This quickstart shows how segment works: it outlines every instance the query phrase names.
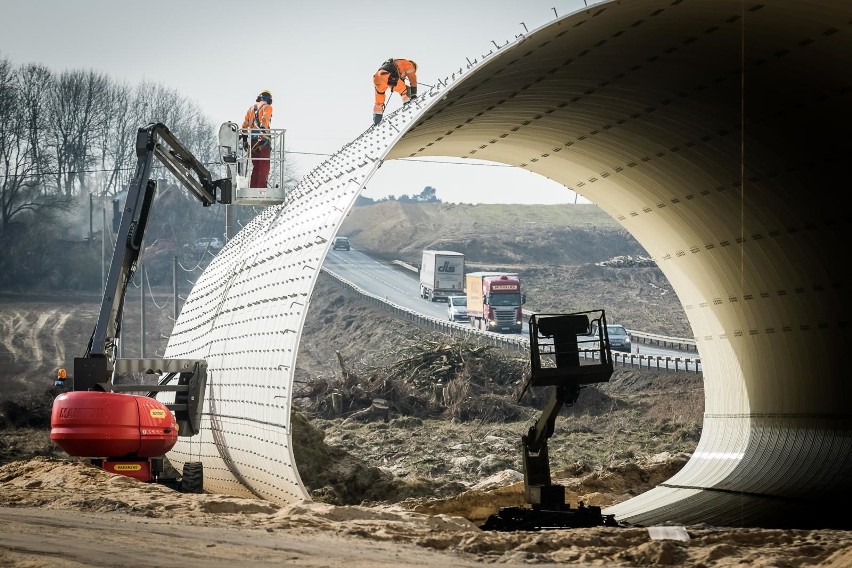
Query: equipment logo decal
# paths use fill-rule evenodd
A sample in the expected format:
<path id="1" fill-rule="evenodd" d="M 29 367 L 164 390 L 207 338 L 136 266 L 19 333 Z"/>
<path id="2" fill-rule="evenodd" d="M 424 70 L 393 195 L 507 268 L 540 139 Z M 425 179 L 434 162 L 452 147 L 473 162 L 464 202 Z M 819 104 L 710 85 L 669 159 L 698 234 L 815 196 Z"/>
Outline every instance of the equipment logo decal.
<path id="1" fill-rule="evenodd" d="M 166 417 L 166 414 L 164 410 L 160 409 L 152 408 L 154 409 L 150 409 L 150 416 L 153 418 L 161 419 Z"/>
<path id="2" fill-rule="evenodd" d="M 113 469 L 116 471 L 137 471 L 141 470 L 141 465 L 137 464 L 116 464 Z"/>

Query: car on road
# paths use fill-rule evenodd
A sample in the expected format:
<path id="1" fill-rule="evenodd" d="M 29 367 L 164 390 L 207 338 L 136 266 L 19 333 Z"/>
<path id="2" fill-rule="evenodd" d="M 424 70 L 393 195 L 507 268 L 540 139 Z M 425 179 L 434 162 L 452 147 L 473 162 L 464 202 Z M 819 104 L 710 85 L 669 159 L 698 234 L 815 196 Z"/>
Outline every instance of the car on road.
<path id="1" fill-rule="evenodd" d="M 350 242 L 348 237 L 343 236 L 335 237 L 333 244 L 333 250 L 343 250 L 350 251 Z"/>
<path id="2" fill-rule="evenodd" d="M 629 353 L 632 351 L 632 347 L 630 335 L 624 326 L 619 324 L 607 324 L 607 333 L 609 340 L 611 350 Z M 596 337 L 598 333 L 597 326 L 594 322 L 591 328 L 592 336 Z"/>
<path id="3" fill-rule="evenodd" d="M 450 296 L 447 298 L 448 308 L 448 317 L 449 321 L 462 321 L 469 322 L 467 307 L 467 296 Z"/>

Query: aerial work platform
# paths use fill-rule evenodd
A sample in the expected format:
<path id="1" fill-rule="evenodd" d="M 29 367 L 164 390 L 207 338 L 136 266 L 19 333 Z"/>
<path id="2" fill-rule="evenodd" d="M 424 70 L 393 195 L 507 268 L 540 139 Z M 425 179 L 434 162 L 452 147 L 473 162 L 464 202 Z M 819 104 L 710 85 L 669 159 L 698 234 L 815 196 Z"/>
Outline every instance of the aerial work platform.
<path id="1" fill-rule="evenodd" d="M 263 135 L 271 141 L 271 149 L 269 158 L 253 156 L 251 145 L 242 142 L 251 139 L 251 129 L 244 129 L 232 122 L 226 122 L 219 128 L 219 152 L 221 160 L 228 169 L 228 176 L 232 181 L 232 203 L 243 205 L 276 205 L 284 202 L 286 197 L 284 157 L 285 129 L 266 129 Z M 249 187 L 253 165 L 255 160 L 267 160 L 271 163 L 266 187 Z"/>
<path id="2" fill-rule="evenodd" d="M 530 378 L 521 394 L 521 398 L 528 387 L 551 387 L 551 396 L 537 422 L 521 437 L 525 498 L 530 507 L 502 507 L 497 514 L 492 514 L 480 528 L 484 530 L 507 531 L 552 529 L 603 526 L 618 526 L 614 516 L 602 514 L 599 506 L 588 506 L 582 502 L 574 509 L 565 501 L 565 486 L 552 483 L 547 441 L 554 433 L 556 419 L 563 407 L 575 405 L 581 389 L 589 385 L 607 382 L 614 371 L 604 309 L 566 314 L 533 314 L 529 321 L 530 347 Z"/>

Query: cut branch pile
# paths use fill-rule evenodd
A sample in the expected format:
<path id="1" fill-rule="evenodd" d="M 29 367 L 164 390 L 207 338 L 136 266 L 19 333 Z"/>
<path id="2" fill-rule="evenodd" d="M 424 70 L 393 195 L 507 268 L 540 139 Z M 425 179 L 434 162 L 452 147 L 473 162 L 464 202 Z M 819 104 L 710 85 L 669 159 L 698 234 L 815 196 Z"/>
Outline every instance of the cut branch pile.
<path id="1" fill-rule="evenodd" d="M 341 355 L 337 354 L 342 371 L 342 379 L 336 380 L 317 378 L 307 382 L 297 396 L 300 404 L 307 412 L 325 417 L 340 415 L 346 416 L 370 407 L 374 400 L 386 401 L 391 414 L 430 418 L 445 418 L 463 421 L 480 420 L 489 422 L 516 419 L 522 412 L 522 407 L 515 402 L 529 374 L 529 364 L 525 358 L 509 355 L 494 347 L 437 334 L 406 341 L 385 359 L 393 362 L 380 366 L 360 365 L 358 369 L 347 366 Z M 332 393 L 341 401 L 339 411 L 332 404 Z M 362 412 L 358 416 L 373 416 Z"/>

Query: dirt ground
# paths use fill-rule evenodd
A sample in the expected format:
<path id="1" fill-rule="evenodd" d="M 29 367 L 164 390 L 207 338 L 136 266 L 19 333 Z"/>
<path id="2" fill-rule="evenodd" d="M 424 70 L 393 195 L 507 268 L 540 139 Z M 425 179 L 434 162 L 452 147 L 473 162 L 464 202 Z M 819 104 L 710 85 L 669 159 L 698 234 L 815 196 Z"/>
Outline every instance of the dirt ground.
<path id="1" fill-rule="evenodd" d="M 459 567 L 499 564 L 505 566 L 686 566 L 777 567 L 818 566 L 843 568 L 852 564 L 852 535 L 844 531 L 794 531 L 697 526 L 669 529 L 671 538 L 661 539 L 650 529 L 634 527 L 603 527 L 535 532 L 484 532 L 466 518 L 446 513 L 414 512 L 402 506 L 339 506 L 316 502 L 279 507 L 257 500 L 207 494 L 181 494 L 155 484 L 145 484 L 80 463 L 51 458 L 36 458 L 0 466 L 0 566 L 52 567 L 129 565 L 144 557 L 146 564 L 161 566 L 231 566 L 238 562 L 260 565 L 347 567 Z M 599 480 L 598 486 L 628 483 L 638 478 L 637 474 L 614 471 Z"/>
<path id="2" fill-rule="evenodd" d="M 144 560 L 160 566 L 230 565 L 239 561 L 262 565 L 351 567 L 386 566 L 570 565 L 575 566 L 852 566 L 852 532 L 750 529 L 706 526 L 674 527 L 665 540 L 647 528 L 620 526 L 522 533 L 483 531 L 478 526 L 501 507 L 524 505 L 519 441 L 537 415 L 547 393 L 517 399 L 524 368 L 523 356 L 440 338 L 359 299 L 322 274 L 312 298 L 297 362 L 294 433 L 298 469 L 314 501 L 283 507 L 257 500 L 210 494 L 185 494 L 106 473 L 66 455 L 50 442 L 48 416 L 56 367 L 73 365 L 73 357 L 82 355 L 94 324 L 100 297 L 92 295 L 54 297 L 0 294 L 0 364 L 4 369 L 0 393 L 0 566 L 112 566 Z M 560 227 L 551 209 L 516 211 L 505 219 L 524 230 L 495 229 L 477 240 L 467 230 L 486 221 L 470 215 L 502 216 L 500 208 L 474 212 L 463 206 L 404 206 L 390 202 L 379 209 L 355 208 L 340 233 L 349 235 L 355 248 L 385 258 L 401 256 L 410 262 L 423 247 L 456 249 L 470 243 L 469 266 L 521 269 L 529 285 L 529 308 L 559 311 L 605 307 L 630 328 L 687 336 L 682 310 L 659 269 L 605 262 L 609 258 L 642 253 L 624 234 L 588 209 L 569 227 Z M 568 503 L 603 507 L 628 499 L 670 478 L 686 461 L 699 440 L 704 400 L 700 373 L 659 373 L 618 369 L 609 383 L 584 389 L 576 405 L 562 412 L 549 447 L 554 480 L 565 486 Z M 387 421 L 366 413 L 376 384 L 385 382 L 404 360 L 416 360 L 431 370 L 404 385 L 398 381 Z M 162 352 L 172 325 L 168 291 L 160 291 L 146 310 L 146 351 L 149 356 Z M 123 334 L 127 357 L 140 356 L 140 299 L 128 296 Z M 381 223 L 408 228 L 413 245 L 400 252 L 382 249 Z M 327 399 L 331 388 L 348 393 L 343 414 L 332 413 Z M 431 388 L 438 374 L 455 387 L 442 402 L 434 399 Z M 546 247 L 529 245 L 538 233 Z M 438 357 L 452 364 L 434 366 Z M 418 401 L 415 411 L 404 401 Z"/>

